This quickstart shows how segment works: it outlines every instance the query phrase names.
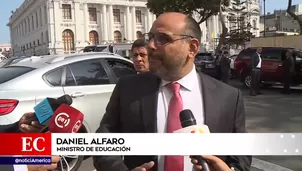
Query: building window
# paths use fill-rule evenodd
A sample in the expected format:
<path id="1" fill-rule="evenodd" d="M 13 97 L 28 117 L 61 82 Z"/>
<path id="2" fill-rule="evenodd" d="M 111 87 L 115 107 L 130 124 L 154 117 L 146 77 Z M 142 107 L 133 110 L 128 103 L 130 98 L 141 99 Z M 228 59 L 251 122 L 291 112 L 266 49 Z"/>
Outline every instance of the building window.
<path id="1" fill-rule="evenodd" d="M 62 7 L 63 19 L 71 20 L 72 19 L 71 10 L 71 5 L 69 4 L 62 4 Z"/>
<path id="2" fill-rule="evenodd" d="M 44 15 L 45 19 L 45 23 L 46 25 L 48 21 L 48 17 L 47 8 L 48 7 L 44 6 Z"/>
<path id="3" fill-rule="evenodd" d="M 120 15 L 120 10 L 118 9 L 113 9 L 113 15 L 115 24 L 116 23 L 120 23 L 121 22 Z"/>
<path id="4" fill-rule="evenodd" d="M 28 26 L 28 31 L 29 33 L 31 29 L 30 28 L 30 21 L 29 17 L 27 22 Z"/>
<path id="5" fill-rule="evenodd" d="M 95 31 L 91 31 L 89 34 L 89 38 L 91 45 L 98 45 L 99 43 L 98 33 Z"/>
<path id="6" fill-rule="evenodd" d="M 256 29 L 257 28 L 256 21 L 257 20 L 253 20 L 253 29 Z"/>
<path id="7" fill-rule="evenodd" d="M 89 19 L 91 23 L 96 23 L 97 21 L 97 12 L 96 8 L 90 8 L 88 9 L 89 15 Z"/>
<path id="8" fill-rule="evenodd" d="M 62 34 L 62 38 L 64 46 L 64 50 L 65 52 L 74 51 L 74 35 L 72 31 L 68 29 L 67 29 L 65 30 L 64 30 Z"/>
<path id="9" fill-rule="evenodd" d="M 40 46 L 40 40 L 38 38 L 37 41 L 38 46 Z"/>
<path id="10" fill-rule="evenodd" d="M 138 24 L 142 24 L 142 14 L 140 10 L 136 10 L 135 12 L 136 18 L 136 23 Z"/>
<path id="11" fill-rule="evenodd" d="M 38 11 L 37 13 L 36 11 L 36 28 L 40 27 L 39 26 Z"/>
<path id="12" fill-rule="evenodd" d="M 114 41 L 117 43 L 121 43 L 122 41 L 122 35 L 120 31 L 114 31 Z"/>
<path id="13" fill-rule="evenodd" d="M 142 32 L 141 31 L 137 31 L 136 33 L 136 37 L 137 39 L 141 39 L 143 36 Z"/>
<path id="14" fill-rule="evenodd" d="M 39 15 L 40 15 L 39 19 L 40 25 L 41 27 L 43 25 L 42 20 L 42 9 L 40 7 Z"/>
<path id="15" fill-rule="evenodd" d="M 34 16 L 32 14 L 32 20 L 31 18 L 32 24 L 32 30 L 36 29 L 35 28 L 34 21 Z"/>

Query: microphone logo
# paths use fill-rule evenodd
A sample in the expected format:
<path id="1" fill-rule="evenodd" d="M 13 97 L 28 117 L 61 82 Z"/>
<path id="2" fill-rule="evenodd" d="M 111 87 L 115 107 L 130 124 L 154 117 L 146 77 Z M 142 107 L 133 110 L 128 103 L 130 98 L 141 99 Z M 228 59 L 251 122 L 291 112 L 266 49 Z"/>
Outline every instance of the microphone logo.
<path id="1" fill-rule="evenodd" d="M 79 130 L 82 124 L 82 123 L 79 119 L 75 124 L 72 129 L 72 133 L 77 133 Z"/>
<path id="2" fill-rule="evenodd" d="M 70 116 L 66 113 L 59 113 L 55 118 L 55 125 L 60 128 L 63 128 L 68 126 L 70 122 Z"/>

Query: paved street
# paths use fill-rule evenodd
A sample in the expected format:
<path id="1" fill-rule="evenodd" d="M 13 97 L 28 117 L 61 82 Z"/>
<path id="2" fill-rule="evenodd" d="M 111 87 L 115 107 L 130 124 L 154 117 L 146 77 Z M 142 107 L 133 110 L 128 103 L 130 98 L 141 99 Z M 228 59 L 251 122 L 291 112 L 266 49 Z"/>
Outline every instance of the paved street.
<path id="1" fill-rule="evenodd" d="M 248 96 L 248 90 L 242 88 L 241 84 L 235 81 L 231 81 L 232 85 L 241 89 L 243 93 L 245 101 L 247 120 L 247 127 L 249 132 L 261 133 L 270 132 L 302 132 L 302 113 L 301 115 L 302 107 L 302 88 L 299 88 L 292 93 L 292 95 L 283 95 L 279 93 L 281 89 L 274 88 L 263 90 L 264 94 L 259 96 L 253 97 Z M 259 156 L 255 156 L 256 159 L 253 160 L 253 167 L 252 171 L 302 171 L 302 157 L 292 157 L 288 156 L 284 157 Z M 83 164 L 79 171 L 88 171 L 93 170 L 92 163 L 91 159 L 87 159 Z"/>

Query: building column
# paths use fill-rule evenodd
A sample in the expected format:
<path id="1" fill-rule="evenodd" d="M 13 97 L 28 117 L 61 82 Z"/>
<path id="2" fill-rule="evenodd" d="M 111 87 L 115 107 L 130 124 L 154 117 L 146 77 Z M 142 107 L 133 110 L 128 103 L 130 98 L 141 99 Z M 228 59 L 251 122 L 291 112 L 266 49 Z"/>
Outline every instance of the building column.
<path id="1" fill-rule="evenodd" d="M 133 7 L 131 8 L 132 20 L 132 25 L 133 29 L 132 27 L 133 32 L 132 36 L 132 40 L 136 40 L 136 30 L 137 32 L 136 25 L 136 14 L 135 9 L 136 11 L 135 7 Z"/>
<path id="2" fill-rule="evenodd" d="M 90 22 L 88 12 L 88 4 L 86 3 L 84 3 L 83 11 L 84 21 L 84 37 L 83 35 L 84 40 L 84 44 L 88 44 L 88 41 L 90 44 L 89 39 L 89 30 L 90 32 L 89 27 Z M 76 18 L 75 16 L 75 20 L 77 20 Z"/>
<path id="3" fill-rule="evenodd" d="M 102 24 L 99 25 L 103 25 L 102 40 L 104 41 L 108 41 L 108 30 L 107 15 L 107 8 L 105 4 L 103 5 L 102 6 Z"/>
<path id="4" fill-rule="evenodd" d="M 148 16 L 148 12 L 146 9 L 146 12 L 144 14 L 144 22 L 143 20 L 144 24 L 144 29 L 145 27 L 144 32 L 143 34 L 149 32 L 149 25 Z"/>
<path id="5" fill-rule="evenodd" d="M 132 34 L 131 29 L 132 25 L 130 13 L 130 8 L 128 5 L 126 8 L 126 18 L 127 22 L 124 22 L 127 28 L 126 27 L 127 33 L 127 35 L 123 37 L 127 37 L 128 38 L 126 39 L 131 41 L 132 37 Z"/>
<path id="6" fill-rule="evenodd" d="M 109 40 L 112 41 L 114 41 L 114 36 L 113 36 L 115 29 L 114 31 L 113 24 L 113 19 L 114 21 L 113 14 L 113 9 L 112 5 L 109 5 L 109 9 L 108 7 L 109 13 L 109 32 L 110 32 L 108 36 L 109 36 Z"/>
<path id="7" fill-rule="evenodd" d="M 148 30 L 150 30 L 152 26 L 153 20 L 152 19 L 152 15 L 149 11 L 149 9 L 147 13 L 148 23 Z"/>

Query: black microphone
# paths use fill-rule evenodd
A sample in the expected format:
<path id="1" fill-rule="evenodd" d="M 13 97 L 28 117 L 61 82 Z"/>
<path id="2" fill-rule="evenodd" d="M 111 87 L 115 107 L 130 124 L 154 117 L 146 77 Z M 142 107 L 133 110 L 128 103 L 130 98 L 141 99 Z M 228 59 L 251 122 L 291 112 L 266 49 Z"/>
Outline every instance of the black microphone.
<path id="1" fill-rule="evenodd" d="M 180 112 L 180 119 L 181 125 L 183 128 L 195 125 L 197 124 L 196 121 L 196 120 L 191 110 L 187 109 L 186 109 Z M 209 167 L 207 163 L 202 157 L 198 156 L 190 156 L 193 158 L 197 160 L 198 162 L 197 164 L 202 166 L 202 171 L 210 171 Z"/>

